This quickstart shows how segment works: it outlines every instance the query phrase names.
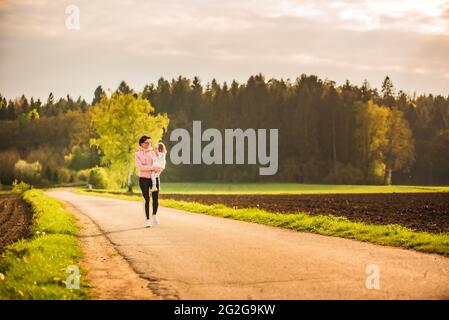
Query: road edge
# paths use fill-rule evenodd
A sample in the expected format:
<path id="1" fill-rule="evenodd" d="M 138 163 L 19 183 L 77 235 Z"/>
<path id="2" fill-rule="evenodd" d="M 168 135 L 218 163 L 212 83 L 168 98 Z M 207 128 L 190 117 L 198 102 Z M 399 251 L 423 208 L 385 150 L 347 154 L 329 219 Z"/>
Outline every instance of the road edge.
<path id="1" fill-rule="evenodd" d="M 87 277 L 91 286 L 92 300 L 161 300 L 162 298 L 152 291 L 150 285 L 150 281 L 140 276 L 132 267 L 129 263 L 119 252 L 107 236 L 93 220 L 67 201 L 62 200 L 52 197 L 63 204 L 65 208 L 75 216 L 80 227 L 80 233 L 77 235 L 83 255 L 80 262 L 87 272 Z M 51 196 L 51 192 L 45 194 Z"/>

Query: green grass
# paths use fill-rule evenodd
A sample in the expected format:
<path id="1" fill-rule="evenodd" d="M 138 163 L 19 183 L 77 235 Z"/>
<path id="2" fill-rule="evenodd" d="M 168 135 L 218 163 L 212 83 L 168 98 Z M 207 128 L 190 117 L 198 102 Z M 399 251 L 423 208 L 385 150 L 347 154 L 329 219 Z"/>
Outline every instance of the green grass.
<path id="1" fill-rule="evenodd" d="M 23 199 L 31 205 L 34 214 L 31 237 L 22 239 L 7 247 L 0 258 L 0 299 L 89 299 L 89 285 L 85 278 L 85 270 L 80 268 L 81 276 L 80 289 L 67 289 L 65 281 L 69 275 L 65 269 L 71 265 L 79 265 L 79 261 L 82 255 L 78 242 L 77 234 L 78 228 L 75 217 L 58 202 L 52 198 L 43 194 L 41 190 L 34 189 L 23 193 Z"/>
<path id="2" fill-rule="evenodd" d="M 405 248 L 428 253 L 434 253 L 449 256 L 449 233 L 441 233 L 437 234 L 425 232 L 417 232 L 398 225 L 373 225 L 350 221 L 344 217 L 338 217 L 330 215 L 309 215 L 305 213 L 287 214 L 277 213 L 273 213 L 254 208 L 244 209 L 234 209 L 221 204 L 213 205 L 207 205 L 194 202 L 189 202 L 166 199 L 161 199 L 160 203 L 162 206 L 221 217 L 268 225 L 290 229 L 303 232 L 309 232 L 324 235 L 353 239 L 383 245 Z M 105 193 L 90 192 L 78 189 L 75 193 L 130 200 L 142 201 L 141 196 L 135 196 L 117 195 Z"/>
<path id="3" fill-rule="evenodd" d="M 355 185 L 330 185 L 310 184 L 288 183 L 217 183 L 195 182 L 190 183 L 162 182 L 163 193 L 184 194 L 309 194 L 332 193 L 396 193 L 431 192 L 449 192 L 449 186 L 395 186 Z M 126 192 L 126 189 L 108 189 L 105 191 Z M 134 191 L 140 192 L 138 187 L 134 187 Z"/>

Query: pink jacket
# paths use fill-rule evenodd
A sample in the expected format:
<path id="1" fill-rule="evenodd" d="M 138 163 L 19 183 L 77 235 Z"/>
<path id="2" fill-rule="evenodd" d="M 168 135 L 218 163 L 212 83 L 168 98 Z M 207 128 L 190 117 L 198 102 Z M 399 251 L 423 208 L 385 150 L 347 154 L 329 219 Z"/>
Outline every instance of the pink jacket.
<path id="1" fill-rule="evenodd" d="M 136 166 L 138 170 L 138 176 L 140 177 L 147 178 L 151 178 L 151 172 L 153 169 L 153 160 L 155 156 L 155 153 L 152 148 L 151 148 L 147 150 L 139 146 L 139 150 L 135 153 L 135 158 Z"/>

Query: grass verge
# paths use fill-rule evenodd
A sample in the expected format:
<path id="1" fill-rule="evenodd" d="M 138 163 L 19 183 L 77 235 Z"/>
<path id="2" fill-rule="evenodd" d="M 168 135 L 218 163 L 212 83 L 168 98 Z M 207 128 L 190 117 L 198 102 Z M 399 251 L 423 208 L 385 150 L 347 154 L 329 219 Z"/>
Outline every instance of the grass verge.
<path id="1" fill-rule="evenodd" d="M 40 190 L 33 189 L 23 193 L 23 199 L 30 204 L 33 212 L 33 221 L 31 236 L 20 240 L 11 245 L 6 247 L 0 258 L 0 299 L 33 299 L 58 300 L 89 299 L 88 283 L 85 279 L 85 271 L 80 268 L 79 263 L 82 253 L 79 247 L 77 235 L 78 229 L 75 217 L 69 212 L 57 201 L 46 195 Z M 81 276 L 80 289 L 67 289 L 66 284 L 66 278 L 71 275 L 67 270 L 67 266 L 78 266 Z"/>
<path id="2" fill-rule="evenodd" d="M 345 238 L 368 242 L 376 244 L 411 249 L 422 252 L 441 254 L 439 255 L 449 256 L 449 233 L 436 233 L 420 232 L 414 231 L 399 225 L 375 225 L 358 222 L 353 222 L 344 217 L 338 217 L 330 215 L 311 215 L 304 213 L 289 214 L 275 213 L 268 212 L 257 208 L 237 209 L 218 204 L 214 205 L 207 205 L 194 202 L 189 202 L 166 199 L 161 199 L 160 203 L 162 206 L 221 217 L 285 228 L 303 232 L 309 232 L 318 234 Z M 77 189 L 76 193 L 128 200 L 142 201 L 141 196 L 130 196 L 93 192 Z"/>
<path id="3" fill-rule="evenodd" d="M 163 188 L 165 194 L 255 194 L 328 194 L 369 193 L 411 193 L 434 192 L 449 192 L 449 186 L 417 186 L 395 185 L 388 186 L 378 185 L 335 185 L 288 183 L 227 183 L 219 182 L 215 183 L 211 182 L 164 182 Z M 127 189 L 94 189 L 94 191 L 127 192 Z M 139 192 L 138 185 L 134 190 Z"/>

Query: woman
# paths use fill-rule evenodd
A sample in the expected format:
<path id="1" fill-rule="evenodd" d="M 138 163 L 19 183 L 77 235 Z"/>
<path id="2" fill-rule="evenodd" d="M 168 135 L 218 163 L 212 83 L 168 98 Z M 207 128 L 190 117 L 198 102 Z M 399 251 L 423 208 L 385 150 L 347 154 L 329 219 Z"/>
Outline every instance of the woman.
<path id="1" fill-rule="evenodd" d="M 146 220 L 145 227 L 151 227 L 152 223 L 150 219 L 149 208 L 150 200 L 150 190 L 153 186 L 151 176 L 152 172 L 160 172 L 160 169 L 154 168 L 153 165 L 153 161 L 155 154 L 151 146 L 151 138 L 147 136 L 142 136 L 139 140 L 139 150 L 135 154 L 135 159 L 136 165 L 138 169 L 139 183 L 143 196 L 145 200 L 145 208 Z M 153 222 L 155 225 L 159 224 L 157 215 L 158 205 L 158 199 L 159 191 L 153 191 L 155 192 L 151 192 L 151 196 L 153 203 L 153 214 L 152 212 Z M 159 179 L 157 176 L 156 181 L 156 186 L 158 190 L 159 190 Z"/>

